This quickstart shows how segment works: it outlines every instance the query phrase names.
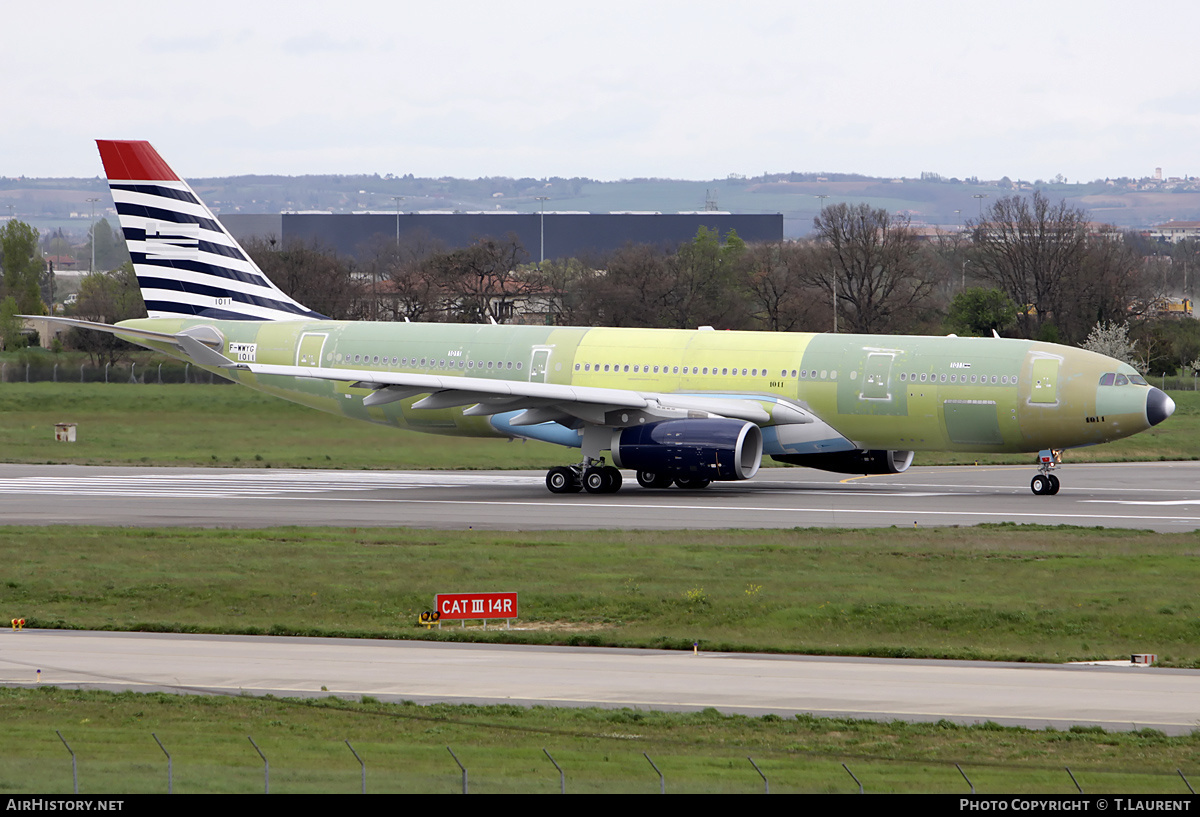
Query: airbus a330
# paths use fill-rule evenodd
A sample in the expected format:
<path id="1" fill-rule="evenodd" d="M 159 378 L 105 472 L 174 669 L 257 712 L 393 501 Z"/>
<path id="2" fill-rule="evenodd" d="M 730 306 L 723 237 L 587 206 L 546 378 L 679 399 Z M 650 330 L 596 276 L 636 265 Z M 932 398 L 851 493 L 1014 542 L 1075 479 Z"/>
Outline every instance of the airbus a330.
<path id="1" fill-rule="evenodd" d="M 1125 363 L 1081 349 L 1016 339 L 390 322 L 331 321 L 292 299 L 272 283 L 190 188 L 145 141 L 97 142 L 149 317 L 112 325 L 65 319 L 186 360 L 258 390 L 349 418 L 418 431 L 459 436 L 537 439 L 581 450 L 574 462 L 550 469 L 545 482 L 552 493 L 618 491 L 626 468 L 647 488 L 703 489 L 714 481 L 752 479 L 764 458 L 842 473 L 902 473 L 919 450 L 1039 454 L 1033 494 L 1056 495 L 1058 451 L 1121 439 L 1159 424 L 1174 412 L 1174 402 Z"/>

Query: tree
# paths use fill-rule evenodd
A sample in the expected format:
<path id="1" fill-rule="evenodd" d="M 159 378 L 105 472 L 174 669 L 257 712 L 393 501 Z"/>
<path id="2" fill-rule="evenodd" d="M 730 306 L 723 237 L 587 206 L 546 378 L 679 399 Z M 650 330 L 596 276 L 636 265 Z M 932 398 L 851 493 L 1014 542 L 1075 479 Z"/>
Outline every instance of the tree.
<path id="1" fill-rule="evenodd" d="M 733 230 L 728 231 L 722 243 L 718 231 L 701 226 L 693 240 L 680 245 L 668 259 L 668 286 L 662 290 L 660 326 L 675 328 L 694 328 L 699 325 L 710 325 L 730 329 L 744 328 L 748 318 L 737 287 L 737 268 L 746 251 L 746 245 Z"/>
<path id="2" fill-rule="evenodd" d="M 126 245 L 122 237 L 115 235 L 106 218 L 102 218 L 93 224 L 89 232 L 89 241 L 94 242 L 95 250 L 95 268 L 101 270 L 111 270 L 130 260 Z M 92 262 L 89 246 L 89 257 L 83 260 L 91 270 Z"/>
<path id="3" fill-rule="evenodd" d="M 335 320 L 360 320 L 369 315 L 368 301 L 369 291 L 365 291 L 355 272 L 354 262 L 324 248 L 316 241 L 306 244 L 298 239 L 281 246 L 273 239 L 252 239 L 243 244 L 244 249 L 272 282 L 293 299 L 315 311 Z"/>
<path id="4" fill-rule="evenodd" d="M 9 296 L 0 301 L 0 351 L 12 351 L 24 347 L 28 341 L 22 331 L 25 322 L 16 316 L 21 314 L 15 298 Z"/>
<path id="5" fill-rule="evenodd" d="M 94 272 L 83 277 L 74 314 L 84 319 L 108 323 L 112 323 L 146 316 L 146 309 L 132 264 L 128 261 L 115 270 Z M 87 352 L 93 364 L 116 363 L 136 348 L 111 334 L 75 328 L 68 333 L 67 342 L 70 347 Z"/>
<path id="6" fill-rule="evenodd" d="M 371 274 L 372 305 L 372 319 L 397 321 L 406 319 L 416 321 L 436 319 L 440 308 L 440 294 L 434 274 L 428 262 L 429 257 L 443 249 L 426 230 L 406 233 L 399 244 L 393 236 L 376 235 L 361 254 L 367 258 L 367 268 Z"/>
<path id="7" fill-rule="evenodd" d="M 1107 356 L 1135 366 L 1138 362 L 1134 343 L 1129 336 L 1129 326 L 1128 322 L 1121 323 L 1101 321 L 1094 326 L 1081 348 Z"/>
<path id="8" fill-rule="evenodd" d="M 924 303 L 934 290 L 937 281 L 929 264 L 923 261 L 921 247 L 907 217 L 893 217 L 886 210 L 870 208 L 867 204 L 851 205 L 841 203 L 825 207 L 813 221 L 817 241 L 827 250 L 828 266 L 817 274 L 816 281 L 832 299 L 835 293 L 838 313 L 845 321 L 838 326 L 857 333 L 876 333 L 889 331 Z"/>
<path id="9" fill-rule="evenodd" d="M 46 315 L 46 309 L 41 297 L 40 283 L 43 270 L 43 264 L 38 248 L 38 231 L 21 221 L 11 220 L 0 231 L 0 261 L 3 267 L 4 294 L 15 299 L 21 314 Z"/>
<path id="10" fill-rule="evenodd" d="M 425 264 L 444 299 L 443 312 L 465 322 L 485 322 L 489 317 L 499 323 L 512 318 L 512 304 L 534 293 L 537 286 L 518 269 L 528 255 L 515 233 L 510 232 L 502 241 L 488 236 L 477 240 L 472 245 L 447 252 L 431 255 Z"/>
<path id="11" fill-rule="evenodd" d="M 771 331 L 814 330 L 832 325 L 830 302 L 813 283 L 825 262 L 823 253 L 811 242 L 784 242 L 777 244 L 760 244 L 749 247 L 740 266 L 742 288 L 746 294 L 747 306 L 759 327 Z"/>
<path id="12" fill-rule="evenodd" d="M 1018 318 L 1024 337 L 1040 336 L 1046 323 L 1067 324 L 1068 298 L 1077 296 L 1086 249 L 1087 219 L 1085 212 L 1061 202 L 1055 205 L 1038 190 L 1031 199 L 1016 195 L 998 198 L 984 213 L 979 221 L 967 220 L 967 227 L 973 234 L 972 268 L 976 274 L 998 286 L 1021 308 Z"/>
<path id="13" fill-rule="evenodd" d="M 721 243 L 717 233 L 701 226 L 694 240 L 682 244 L 674 253 L 649 245 L 626 245 L 592 267 L 603 271 L 584 278 L 580 286 L 582 295 L 580 311 L 596 322 L 609 325 L 672 328 L 694 328 L 705 324 L 733 330 L 747 326 L 750 320 L 740 286 L 740 267 L 747 247 L 732 230 Z"/>
<path id="14" fill-rule="evenodd" d="M 993 333 L 1008 329 L 1016 323 L 1018 307 L 1006 294 L 997 289 L 988 289 L 973 287 L 960 292 L 952 301 L 945 322 L 946 331 L 962 336 L 977 336 L 990 337 Z"/>

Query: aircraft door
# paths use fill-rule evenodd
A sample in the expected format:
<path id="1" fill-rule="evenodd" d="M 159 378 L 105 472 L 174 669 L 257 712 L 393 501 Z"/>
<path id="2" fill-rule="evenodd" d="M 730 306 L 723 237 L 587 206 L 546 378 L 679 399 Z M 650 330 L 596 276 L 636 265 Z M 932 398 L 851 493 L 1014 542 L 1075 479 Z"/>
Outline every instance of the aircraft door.
<path id="1" fill-rule="evenodd" d="M 530 366 L 529 375 L 529 382 L 545 383 L 547 378 L 547 372 L 551 350 L 549 347 L 538 347 L 533 350 Z"/>
<path id="2" fill-rule="evenodd" d="M 859 397 L 866 400 L 890 400 L 892 396 L 890 390 L 890 375 L 894 357 L 893 353 L 870 353 L 865 363 L 863 373 L 863 380 Z"/>
<path id="3" fill-rule="evenodd" d="M 1060 359 L 1056 357 L 1039 357 L 1032 360 L 1032 379 L 1030 393 L 1030 403 L 1046 405 L 1053 405 L 1058 403 L 1057 390 L 1057 383 Z"/>
<path id="4" fill-rule="evenodd" d="M 314 367 L 322 365 L 321 358 L 323 347 L 327 338 L 326 334 L 305 333 L 301 338 L 297 349 L 296 366 L 310 366 Z"/>

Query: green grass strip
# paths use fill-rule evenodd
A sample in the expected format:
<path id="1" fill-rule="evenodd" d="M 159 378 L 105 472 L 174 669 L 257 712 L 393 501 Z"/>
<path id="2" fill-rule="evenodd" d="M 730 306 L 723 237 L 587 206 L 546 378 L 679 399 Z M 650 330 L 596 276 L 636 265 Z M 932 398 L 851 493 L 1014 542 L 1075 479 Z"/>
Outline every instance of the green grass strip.
<path id="1" fill-rule="evenodd" d="M 1039 731 L 984 725 L 877 723 L 856 720 L 723 715 L 711 709 L 693 713 L 502 706 L 421 706 L 328 698 L 312 700 L 66 691 L 45 689 L 0 689 L 1 794 L 71 792 L 71 760 L 54 731 L 60 731 L 77 754 L 82 794 L 166 792 L 166 759 L 151 735 L 157 735 L 172 755 L 175 793 L 254 793 L 263 791 L 263 764 L 246 737 L 252 737 L 270 760 L 272 793 L 357 793 L 361 787 L 360 767 L 343 741 L 349 740 L 367 766 L 367 792 L 454 793 L 461 791 L 461 775 L 446 749 L 449 745 L 469 769 L 471 793 L 558 793 L 559 778 L 544 749 L 564 768 L 568 793 L 657 793 L 659 783 L 643 752 L 664 772 L 668 793 L 758 793 L 764 784 L 747 759 L 751 756 L 769 779 L 772 793 L 858 791 L 843 763 L 863 782 L 867 792 L 940 792 L 965 794 L 969 789 L 954 764 L 961 765 L 980 793 L 1075 793 L 1064 767 L 1068 766 L 1089 794 L 1133 792 L 1188 796 L 1177 769 L 1194 778 L 1200 774 L 1200 734 L 1171 738 L 1153 730 L 1111 734 L 1095 728 Z"/>
<path id="2" fill-rule="evenodd" d="M 1200 667 L 1200 627 L 1195 590 L 1200 584 L 1200 535 L 1076 528 L 998 525 L 973 528 L 742 531 L 508 532 L 274 527 L 260 530 L 160 529 L 51 526 L 0 528 L 0 607 L 6 619 L 23 616 L 31 627 L 428 639 L 689 649 L 694 640 L 711 650 L 1061 662 L 1157 653 L 1165 666 Z M 438 592 L 519 591 L 521 616 L 513 630 L 448 625 L 429 631 L 416 620 Z"/>

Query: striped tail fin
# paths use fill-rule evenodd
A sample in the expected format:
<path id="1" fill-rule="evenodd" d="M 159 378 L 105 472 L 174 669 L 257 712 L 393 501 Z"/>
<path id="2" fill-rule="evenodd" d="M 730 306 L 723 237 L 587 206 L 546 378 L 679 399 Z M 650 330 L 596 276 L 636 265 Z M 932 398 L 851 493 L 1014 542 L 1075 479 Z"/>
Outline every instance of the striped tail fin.
<path id="1" fill-rule="evenodd" d="M 294 301 L 274 285 L 182 179 L 172 171 L 150 144 L 144 141 L 96 140 L 149 318 L 202 317 L 224 320 L 268 321 L 325 318 Z"/>

